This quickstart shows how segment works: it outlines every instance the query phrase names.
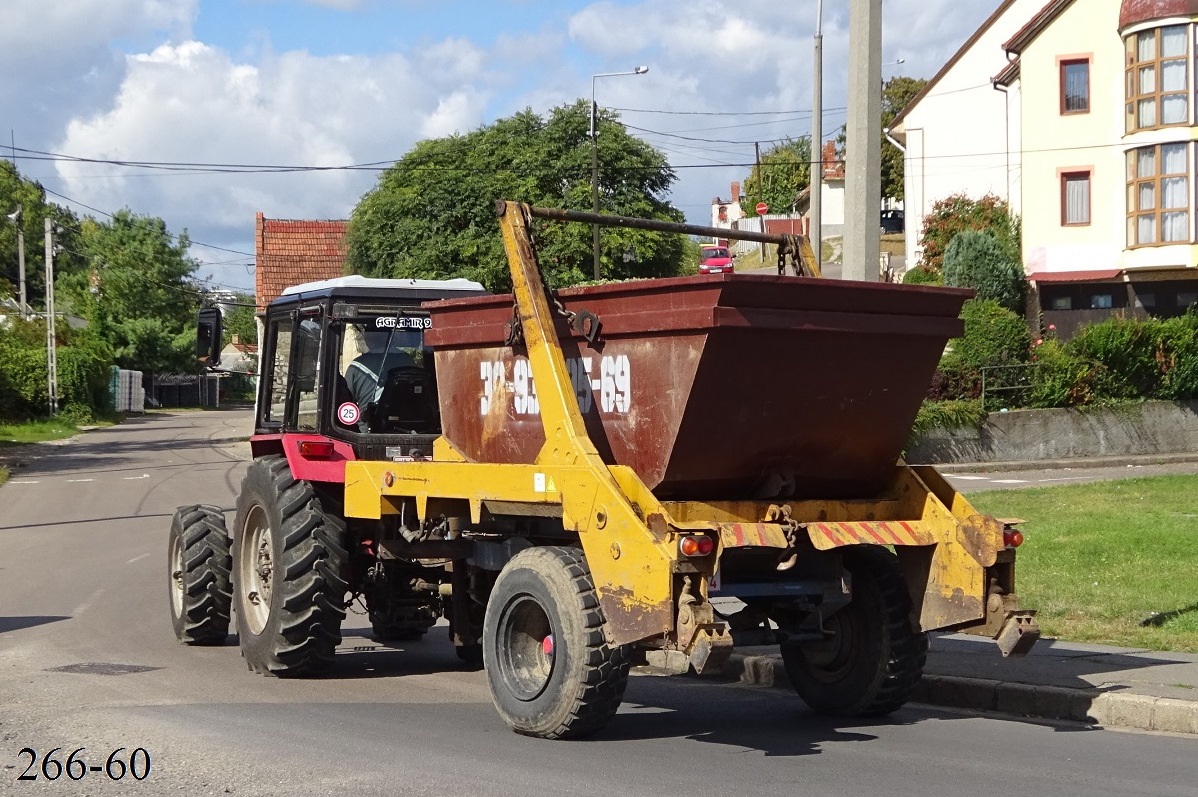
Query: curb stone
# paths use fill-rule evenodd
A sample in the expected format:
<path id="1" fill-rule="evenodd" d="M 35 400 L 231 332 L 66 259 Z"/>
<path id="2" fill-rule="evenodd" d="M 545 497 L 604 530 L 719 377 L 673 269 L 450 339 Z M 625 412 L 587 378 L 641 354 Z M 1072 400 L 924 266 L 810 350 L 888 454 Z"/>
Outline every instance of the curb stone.
<path id="1" fill-rule="evenodd" d="M 911 698 L 912 702 L 935 706 L 994 712 L 1007 715 L 1073 721 L 1106 726 L 1175 733 L 1198 734 L 1198 702 L 1120 691 L 1048 686 L 960 676 L 925 674 Z M 724 677 L 743 684 L 787 689 L 791 688 L 780 656 L 733 653 L 723 668 Z"/>

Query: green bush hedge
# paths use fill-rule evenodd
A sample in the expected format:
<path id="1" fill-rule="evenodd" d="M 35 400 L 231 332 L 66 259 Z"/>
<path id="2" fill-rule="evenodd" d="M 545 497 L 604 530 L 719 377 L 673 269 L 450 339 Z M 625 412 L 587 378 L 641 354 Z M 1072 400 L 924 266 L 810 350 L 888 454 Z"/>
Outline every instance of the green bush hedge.
<path id="1" fill-rule="evenodd" d="M 48 416 L 48 383 L 45 329 L 35 322 L 14 321 L 0 330 L 0 419 L 18 422 Z M 65 330 L 56 349 L 59 410 L 67 419 L 76 422 L 86 422 L 111 412 L 111 400 L 108 388 L 108 369 L 112 361 L 111 354 L 103 343 L 82 332 Z"/>

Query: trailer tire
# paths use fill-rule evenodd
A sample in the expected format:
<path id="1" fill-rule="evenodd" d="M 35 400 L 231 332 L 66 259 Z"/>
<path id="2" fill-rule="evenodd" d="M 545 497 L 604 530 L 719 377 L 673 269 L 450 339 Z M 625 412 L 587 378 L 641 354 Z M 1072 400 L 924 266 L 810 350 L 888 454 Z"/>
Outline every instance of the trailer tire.
<path id="1" fill-rule="evenodd" d="M 815 711 L 838 716 L 880 716 L 898 709 L 907 701 L 920 680 L 928 648 L 927 635 L 913 626 L 911 598 L 896 556 L 885 548 L 861 544 L 843 552 L 846 567 L 852 575 L 853 601 L 826 621 L 836 635 L 830 640 L 814 643 L 782 644 L 781 651 L 786 672 L 799 696 Z"/>
<path id="2" fill-rule="evenodd" d="M 280 676 L 305 676 L 319 674 L 330 667 L 339 641 L 348 585 L 342 573 L 348 558 L 344 543 L 344 521 L 325 511 L 311 483 L 294 479 L 285 457 L 271 456 L 256 460 L 249 468 L 238 499 L 233 549 L 235 603 L 241 652 L 250 670 Z"/>
<path id="3" fill-rule="evenodd" d="M 169 601 L 173 631 L 178 640 L 187 645 L 221 645 L 228 637 L 232 598 L 230 545 L 221 508 L 208 505 L 189 505 L 178 508 L 172 519 L 168 542 Z"/>
<path id="4" fill-rule="evenodd" d="M 493 702 L 504 721 L 519 734 L 550 739 L 580 738 L 599 730 L 617 712 L 627 684 L 630 662 L 627 646 L 610 645 L 605 632 L 605 621 L 591 575 L 581 549 L 545 546 L 526 549 L 511 559 L 498 576 L 488 601 L 483 630 L 483 657 Z"/>

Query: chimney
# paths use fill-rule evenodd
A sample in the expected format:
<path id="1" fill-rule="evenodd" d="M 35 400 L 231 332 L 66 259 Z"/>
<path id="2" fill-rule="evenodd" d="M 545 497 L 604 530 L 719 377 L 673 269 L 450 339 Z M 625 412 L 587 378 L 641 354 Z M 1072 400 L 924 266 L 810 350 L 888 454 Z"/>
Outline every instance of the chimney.
<path id="1" fill-rule="evenodd" d="M 734 180 L 731 184 L 731 204 L 739 204 L 740 200 L 740 183 Z"/>

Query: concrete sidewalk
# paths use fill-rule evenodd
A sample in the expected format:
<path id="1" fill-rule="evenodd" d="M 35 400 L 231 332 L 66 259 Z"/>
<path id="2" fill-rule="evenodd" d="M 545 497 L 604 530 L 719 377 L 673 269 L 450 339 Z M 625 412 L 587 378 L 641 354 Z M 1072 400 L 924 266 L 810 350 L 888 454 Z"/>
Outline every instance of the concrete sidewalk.
<path id="1" fill-rule="evenodd" d="M 912 699 L 916 703 L 1039 718 L 1071 720 L 1105 726 L 1194 734 L 1198 734 L 1198 655 L 1111 647 L 1043 639 L 1023 658 L 1002 658 L 992 640 L 966 635 L 932 635 L 924 678 Z M 776 647 L 738 648 L 724 669 L 727 676 L 745 683 L 791 689 Z"/>

